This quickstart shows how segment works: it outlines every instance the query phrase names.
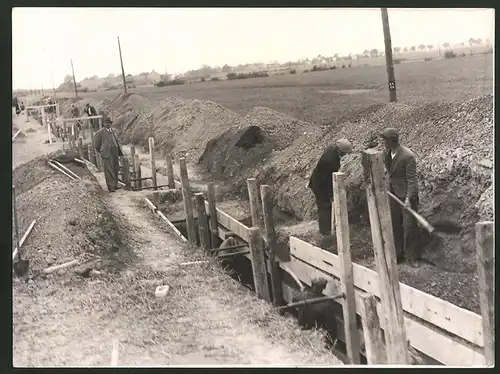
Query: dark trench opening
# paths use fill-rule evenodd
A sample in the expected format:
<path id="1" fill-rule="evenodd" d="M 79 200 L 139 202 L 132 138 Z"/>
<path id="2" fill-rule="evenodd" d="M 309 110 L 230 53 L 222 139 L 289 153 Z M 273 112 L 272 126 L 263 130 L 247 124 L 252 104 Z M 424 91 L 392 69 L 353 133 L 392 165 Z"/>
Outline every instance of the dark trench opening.
<path id="1" fill-rule="evenodd" d="M 253 273 L 251 261 L 243 255 L 227 256 L 221 259 L 223 268 L 227 274 L 253 292 L 255 292 L 255 286 L 253 277 Z M 346 345 L 344 341 L 340 340 L 341 336 L 331 336 L 334 341 L 336 338 L 335 348 L 330 343 L 326 332 L 324 338 L 325 345 L 336 357 L 345 360 L 346 352 Z M 287 273 L 282 271 L 280 275 L 286 284 L 298 292 L 298 287 L 293 279 Z M 332 302 L 335 314 L 329 318 L 334 318 L 338 316 L 342 317 L 342 305 Z M 174 224 L 185 237 L 187 237 L 187 228 L 185 222 Z M 298 310 L 295 308 L 290 308 L 286 313 L 298 320 Z M 325 318 L 317 320 L 317 326 L 327 326 L 332 321 L 327 321 L 325 316 Z M 366 358 L 361 354 L 361 363 L 366 365 Z M 222 239 L 218 239 L 217 248 L 222 243 Z M 268 284 L 271 285 L 271 278 L 268 274 Z"/>

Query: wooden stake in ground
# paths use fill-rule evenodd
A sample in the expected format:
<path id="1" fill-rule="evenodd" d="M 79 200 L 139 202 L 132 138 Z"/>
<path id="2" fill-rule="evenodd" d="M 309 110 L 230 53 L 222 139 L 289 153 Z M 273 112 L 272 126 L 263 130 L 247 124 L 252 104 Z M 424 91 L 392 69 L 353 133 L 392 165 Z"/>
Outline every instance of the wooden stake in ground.
<path id="1" fill-rule="evenodd" d="M 207 215 L 205 205 L 205 201 L 203 193 L 196 193 L 195 198 L 197 210 L 199 234 L 200 240 L 200 245 L 204 250 L 208 251 L 210 248 L 210 234 Z"/>
<path id="2" fill-rule="evenodd" d="M 81 159 L 85 158 L 84 157 L 83 143 L 83 139 L 81 138 L 82 137 L 78 138 L 78 153 Z"/>
<path id="3" fill-rule="evenodd" d="M 193 214 L 193 206 L 189 184 L 188 172 L 185 158 L 179 159 L 182 188 L 182 193 L 184 204 L 185 214 L 188 233 L 188 239 L 191 244 L 196 244 L 196 226 Z"/>
<path id="4" fill-rule="evenodd" d="M 211 241 L 211 248 L 213 249 L 218 248 L 219 237 L 218 232 L 217 210 L 216 209 L 216 199 L 214 185 L 213 181 L 207 184 L 207 196 L 209 208 L 210 223 Z"/>
<path id="5" fill-rule="evenodd" d="M 257 227 L 263 229 L 262 221 L 261 208 L 259 201 L 259 194 L 258 183 L 257 179 L 253 178 L 249 178 L 247 181 L 247 185 L 249 197 L 250 210 L 251 214 L 252 222 L 252 226 Z"/>
<path id="6" fill-rule="evenodd" d="M 155 152 L 154 142 L 154 138 L 150 136 L 149 141 L 149 146 L 150 164 L 152 176 L 152 181 L 153 187 L 156 191 L 157 185 L 157 179 L 155 163 L 155 156 L 154 152 Z"/>
<path id="7" fill-rule="evenodd" d="M 166 156 L 166 169 L 167 173 L 168 187 L 172 189 L 175 188 L 174 173 L 173 169 L 173 165 L 172 156 L 170 152 L 168 152 Z"/>
<path id="8" fill-rule="evenodd" d="M 396 85 L 392 53 L 392 46 L 387 8 L 381 8 L 382 21 L 384 37 L 385 49 L 386 65 L 388 78 L 389 98 L 390 102 L 397 102 L 396 93 Z"/>
<path id="9" fill-rule="evenodd" d="M 383 314 L 382 318 L 386 318 L 386 326 L 385 335 L 387 350 L 388 364 L 398 364 L 407 365 L 411 363 L 408 349 L 403 314 L 399 281 L 399 272 L 397 267 L 388 194 L 386 188 L 386 177 L 384 173 L 383 153 L 373 149 L 363 151 L 362 159 L 365 181 L 367 185 L 366 190 L 373 245 L 379 281 L 381 305 Z"/>
<path id="10" fill-rule="evenodd" d="M 264 219 L 264 224 L 267 242 L 269 249 L 268 255 L 269 257 L 269 269 L 271 276 L 271 282 L 273 299 L 273 303 L 275 306 L 279 306 L 283 304 L 283 298 L 281 284 L 281 275 L 278 261 L 276 258 L 277 242 L 274 221 L 273 209 L 271 197 L 271 188 L 267 185 L 261 185 L 261 192 L 262 208 Z"/>
<path id="11" fill-rule="evenodd" d="M 386 348 L 383 342 L 379 318 L 377 311 L 377 302 L 375 296 L 367 293 L 360 296 L 363 303 L 361 310 L 361 315 L 365 344 L 365 351 L 368 365 L 387 364 L 387 355 Z"/>
<path id="12" fill-rule="evenodd" d="M 60 105 L 58 101 L 56 104 L 56 117 L 59 118 L 60 116 Z"/>
<path id="13" fill-rule="evenodd" d="M 94 165 L 96 164 L 96 160 L 95 153 L 93 149 L 92 144 L 88 144 L 88 161 L 90 162 Z"/>
<path id="14" fill-rule="evenodd" d="M 130 169 L 129 162 L 127 157 L 123 157 L 122 159 L 123 177 L 123 181 L 125 185 L 125 189 L 127 190 L 131 190 L 132 188 L 131 182 Z"/>
<path id="15" fill-rule="evenodd" d="M 272 301 L 269 292 L 269 287 L 266 268 L 263 241 L 258 228 L 256 227 L 249 228 L 251 259 L 255 289 L 258 297 L 267 301 Z"/>
<path id="16" fill-rule="evenodd" d="M 335 172 L 332 176 L 333 183 L 334 207 L 334 215 L 335 219 L 333 224 L 332 231 L 336 229 L 337 244 L 340 267 L 341 290 L 345 297 L 345 301 L 343 305 L 343 315 L 345 330 L 345 334 L 347 353 L 350 364 L 360 364 L 360 345 L 357 324 L 355 296 L 354 287 L 352 262 L 351 258 L 348 215 L 346 194 L 345 187 L 345 177 L 343 173 Z"/>
<path id="17" fill-rule="evenodd" d="M 130 147 L 130 154 L 131 164 L 130 166 L 135 178 L 135 147 L 136 146 L 132 145 Z"/>
<path id="18" fill-rule="evenodd" d="M 135 158 L 134 164 L 135 168 L 135 188 L 138 189 L 142 188 L 141 173 L 141 162 L 138 155 L 136 153 Z"/>
<path id="19" fill-rule="evenodd" d="M 479 281 L 479 291 L 481 312 L 483 327 L 484 351 L 486 363 L 487 366 L 494 366 L 495 352 L 495 327 L 494 314 L 495 304 L 494 295 L 495 279 L 494 236 L 494 223 L 490 221 L 486 222 L 480 222 L 476 224 L 476 245 L 478 269 Z"/>

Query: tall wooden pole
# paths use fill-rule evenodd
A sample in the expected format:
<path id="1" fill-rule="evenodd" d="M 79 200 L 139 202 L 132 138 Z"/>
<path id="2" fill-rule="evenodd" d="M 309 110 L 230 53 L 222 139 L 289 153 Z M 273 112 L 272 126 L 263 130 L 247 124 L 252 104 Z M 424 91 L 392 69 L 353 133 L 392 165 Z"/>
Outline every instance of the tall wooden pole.
<path id="1" fill-rule="evenodd" d="M 72 60 L 70 60 L 71 64 L 73 80 L 74 83 L 75 97 L 78 97 L 77 86 L 77 85 L 75 77 L 74 69 L 73 65 Z"/>
<path id="2" fill-rule="evenodd" d="M 392 52 L 392 46 L 387 8 L 381 8 L 382 20 L 384 37 L 385 49 L 386 63 L 388 79 L 389 95 L 389 102 L 396 102 L 396 83 L 395 78 L 393 61 Z"/>
<path id="3" fill-rule="evenodd" d="M 126 95 L 127 93 L 127 89 L 126 80 L 123 63 L 121 48 L 119 36 L 117 37 L 118 43 L 118 45 L 120 57 L 121 66 L 123 81 L 124 87 L 124 91 Z"/>

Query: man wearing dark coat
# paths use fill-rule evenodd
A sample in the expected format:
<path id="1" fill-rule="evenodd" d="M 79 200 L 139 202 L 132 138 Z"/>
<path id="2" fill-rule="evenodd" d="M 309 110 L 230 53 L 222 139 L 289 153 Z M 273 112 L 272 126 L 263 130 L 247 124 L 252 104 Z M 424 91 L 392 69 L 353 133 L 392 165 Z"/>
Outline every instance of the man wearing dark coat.
<path id="1" fill-rule="evenodd" d="M 384 154 L 384 158 L 389 180 L 389 190 L 414 211 L 418 210 L 419 201 L 415 154 L 408 148 L 399 144 L 399 134 L 397 130 L 393 128 L 386 128 L 379 136 L 384 140 L 386 150 Z M 418 260 L 420 255 L 415 247 L 411 242 L 411 238 L 416 237 L 417 223 L 413 216 L 407 212 L 393 199 L 389 197 L 395 246 L 398 264 L 407 259 L 410 263 Z"/>
<path id="2" fill-rule="evenodd" d="M 94 142 L 96 151 L 99 152 L 102 160 L 103 169 L 108 190 L 111 192 L 115 192 L 118 188 L 119 157 L 123 157 L 123 153 L 114 129 L 111 128 L 112 120 L 107 116 L 102 118 L 104 127 L 96 132 L 94 136 Z"/>
<path id="3" fill-rule="evenodd" d="M 97 116 L 97 112 L 94 106 L 91 106 L 88 102 L 85 107 L 85 112 L 89 117 L 96 116 Z M 91 119 L 90 121 L 92 128 L 93 126 L 94 131 L 98 131 L 99 129 L 98 119 Z"/>
<path id="4" fill-rule="evenodd" d="M 342 157 L 347 154 L 352 152 L 353 147 L 347 139 L 338 139 L 334 145 L 330 145 L 325 149 L 311 175 L 308 186 L 315 195 L 318 217 L 319 231 L 321 236 L 320 247 L 329 247 L 333 245 L 332 228 L 332 212 L 333 190 L 332 173 L 337 172 L 341 166 L 340 162 Z"/>

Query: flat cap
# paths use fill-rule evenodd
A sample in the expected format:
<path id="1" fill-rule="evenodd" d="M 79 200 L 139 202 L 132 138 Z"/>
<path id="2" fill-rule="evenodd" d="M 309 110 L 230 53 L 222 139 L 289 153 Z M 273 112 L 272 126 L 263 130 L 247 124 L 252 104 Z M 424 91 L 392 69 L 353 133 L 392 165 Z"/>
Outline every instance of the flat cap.
<path id="1" fill-rule="evenodd" d="M 381 137 L 388 140 L 398 140 L 399 138 L 399 133 L 397 129 L 393 128 L 386 128 L 380 133 L 380 137 Z"/>
<path id="2" fill-rule="evenodd" d="M 325 288 L 328 282 L 325 278 L 313 278 L 311 282 L 311 286 L 322 287 L 320 288 Z"/>
<path id="3" fill-rule="evenodd" d="M 353 148 L 352 144 L 346 139 L 344 138 L 340 139 L 339 138 L 336 142 L 336 146 L 338 150 L 342 151 L 342 152 L 347 154 L 352 152 Z"/>

